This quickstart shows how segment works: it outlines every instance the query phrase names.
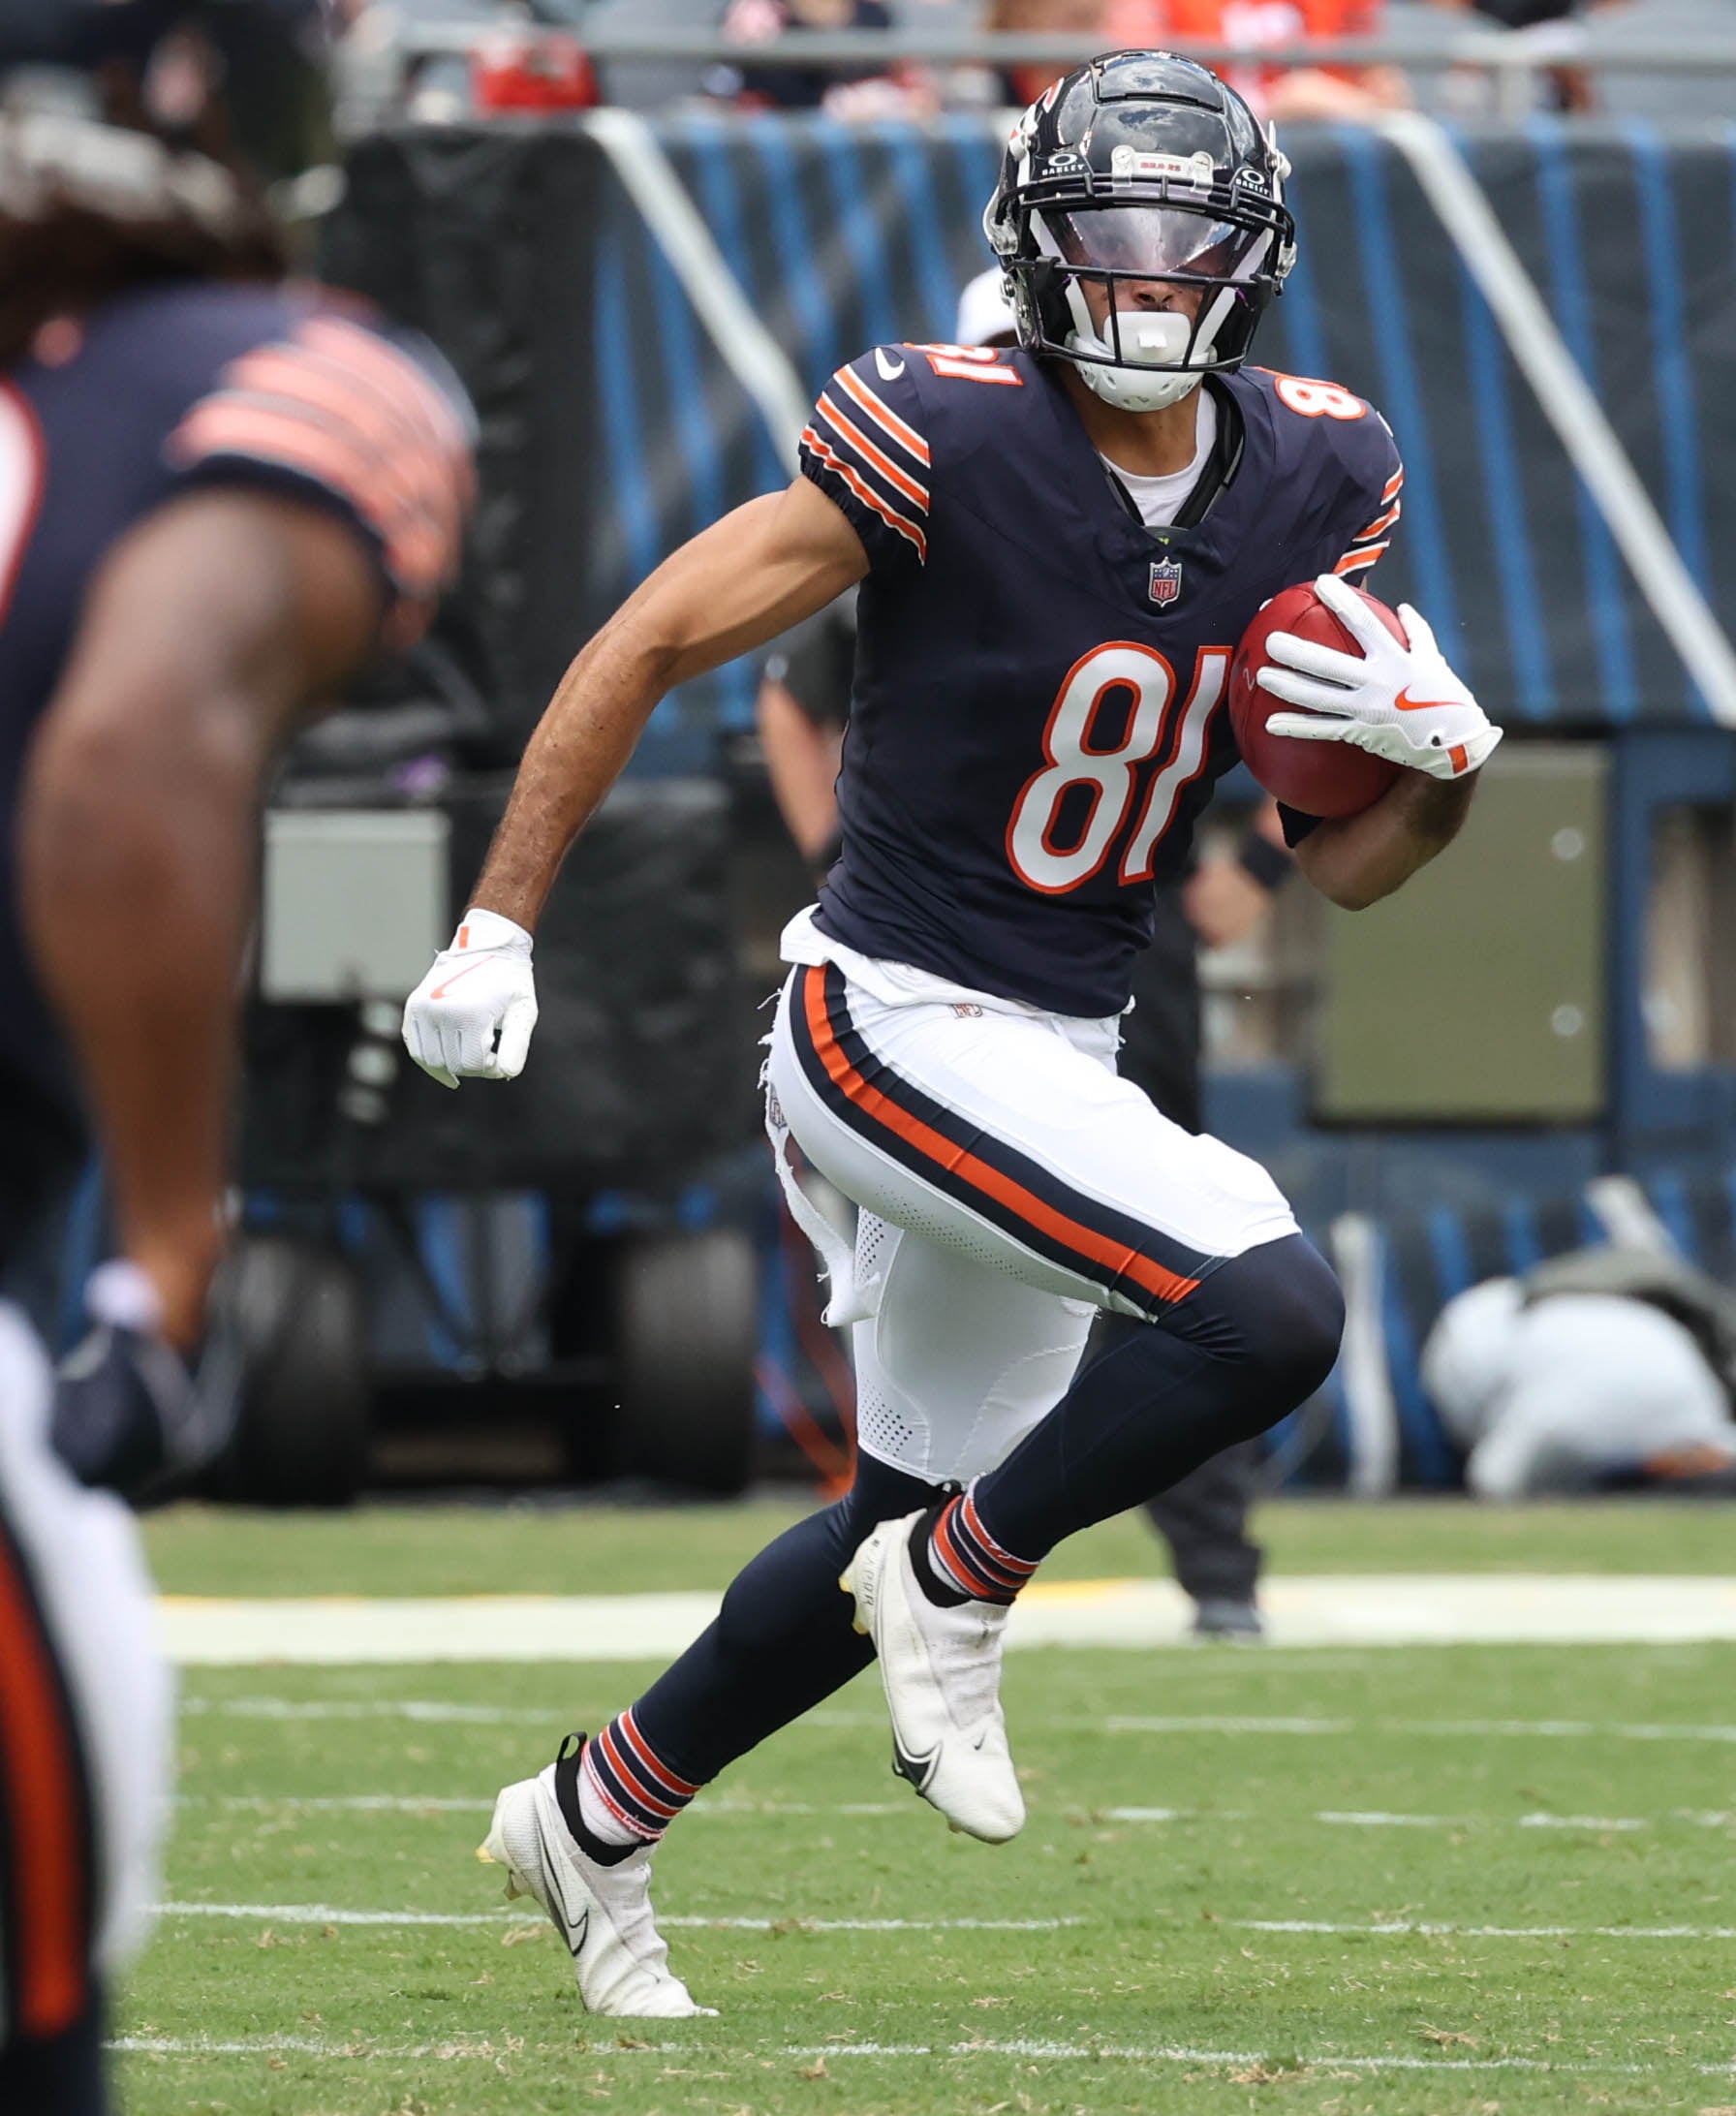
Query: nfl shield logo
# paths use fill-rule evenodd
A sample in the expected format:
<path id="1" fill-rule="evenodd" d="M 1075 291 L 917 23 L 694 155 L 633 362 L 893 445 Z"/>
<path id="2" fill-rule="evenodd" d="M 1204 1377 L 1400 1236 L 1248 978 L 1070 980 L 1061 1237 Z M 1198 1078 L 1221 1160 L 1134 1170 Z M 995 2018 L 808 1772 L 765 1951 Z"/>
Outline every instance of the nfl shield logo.
<path id="1" fill-rule="evenodd" d="M 1166 605 L 1173 603 L 1179 596 L 1182 579 L 1182 563 L 1177 560 L 1152 561 L 1150 568 L 1149 589 L 1150 599 L 1154 604 Z"/>

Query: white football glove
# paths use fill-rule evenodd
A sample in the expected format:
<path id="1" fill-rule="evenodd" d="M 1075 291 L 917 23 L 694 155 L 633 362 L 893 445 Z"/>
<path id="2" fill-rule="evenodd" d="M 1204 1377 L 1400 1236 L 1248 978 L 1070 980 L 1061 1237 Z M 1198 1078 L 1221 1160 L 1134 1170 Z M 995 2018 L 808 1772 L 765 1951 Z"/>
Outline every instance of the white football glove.
<path id="1" fill-rule="evenodd" d="M 1315 580 L 1316 592 L 1360 645 L 1361 654 L 1342 651 L 1283 631 L 1270 635 L 1267 652 L 1282 667 L 1260 669 L 1256 680 L 1270 695 L 1307 711 L 1272 714 L 1265 723 L 1268 733 L 1301 740 L 1345 742 L 1406 767 L 1447 780 L 1477 770 L 1499 744 L 1504 731 L 1492 724 L 1442 655 L 1430 627 L 1410 605 L 1397 607 L 1410 644 L 1403 646 L 1344 580 L 1328 574 Z"/>
<path id="2" fill-rule="evenodd" d="M 432 1078 L 454 1089 L 461 1078 L 512 1079 L 521 1072 L 538 1013 L 532 964 L 532 936 L 512 920 L 490 911 L 473 908 L 465 914 L 450 947 L 437 954 L 434 964 L 406 1003 L 402 1034 L 409 1054 Z"/>

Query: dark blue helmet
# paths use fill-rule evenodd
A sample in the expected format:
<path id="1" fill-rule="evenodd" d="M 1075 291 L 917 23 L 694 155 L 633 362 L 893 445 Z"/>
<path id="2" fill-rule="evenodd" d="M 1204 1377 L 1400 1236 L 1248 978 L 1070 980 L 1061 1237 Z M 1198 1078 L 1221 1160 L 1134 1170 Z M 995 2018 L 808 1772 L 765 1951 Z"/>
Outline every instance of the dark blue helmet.
<path id="1" fill-rule="evenodd" d="M 1257 322 L 1294 262 L 1294 224 L 1282 200 L 1288 164 L 1243 100 L 1208 68 L 1175 53 L 1133 49 L 1100 57 L 1065 77 L 1023 113 L 1004 156 L 999 183 L 984 214 L 985 233 L 1006 270 L 1022 346 L 1070 361 L 1097 394 L 1125 410 L 1151 410 L 1181 400 L 1206 373 L 1237 368 L 1248 353 Z"/>

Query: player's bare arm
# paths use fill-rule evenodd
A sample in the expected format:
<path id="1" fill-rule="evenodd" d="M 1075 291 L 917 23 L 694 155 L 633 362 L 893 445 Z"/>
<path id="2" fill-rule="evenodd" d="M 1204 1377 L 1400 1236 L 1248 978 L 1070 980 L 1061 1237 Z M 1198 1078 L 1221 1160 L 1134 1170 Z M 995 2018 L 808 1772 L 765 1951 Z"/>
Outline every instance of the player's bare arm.
<path id="1" fill-rule="evenodd" d="M 1452 842 L 1468 814 L 1477 781 L 1474 773 L 1460 781 L 1440 781 L 1409 770 L 1372 806 L 1355 815 L 1324 822 L 1295 850 L 1296 863 L 1313 887 L 1341 908 L 1360 911 L 1393 893 Z"/>
<path id="2" fill-rule="evenodd" d="M 865 576 L 870 564 L 862 544 L 844 513 L 805 478 L 779 493 L 761 496 L 734 511 L 669 557 L 585 646 L 568 669 L 525 751 L 507 810 L 459 930 L 407 1004 L 402 1034 L 411 1056 L 441 1084 L 455 1088 L 461 1077 L 512 1078 L 522 1068 L 537 1015 L 531 962 L 531 933 L 571 844 L 618 776 L 657 702 L 671 687 L 762 645 Z"/>
<path id="3" fill-rule="evenodd" d="M 170 1339 L 186 1347 L 200 1336 L 206 1284 L 219 1248 L 237 974 L 252 916 L 258 795 L 269 760 L 305 700 L 322 696 L 371 650 L 381 616 L 380 579 L 352 527 L 306 504 L 256 492 L 211 491 L 180 499 L 150 516 L 120 544 L 93 584 L 78 644 L 35 744 L 25 789 L 20 860 L 25 918 L 42 978 L 73 1039 L 102 1135 L 124 1248 L 158 1288 Z"/>
<path id="4" fill-rule="evenodd" d="M 473 903 L 532 929 L 568 849 L 625 764 L 650 713 L 667 690 L 758 647 L 820 608 L 867 574 L 867 557 L 853 529 L 837 507 L 804 478 L 788 488 L 747 503 L 691 541 L 660 567 L 573 661 L 527 747 L 510 802 L 475 892 Z"/>

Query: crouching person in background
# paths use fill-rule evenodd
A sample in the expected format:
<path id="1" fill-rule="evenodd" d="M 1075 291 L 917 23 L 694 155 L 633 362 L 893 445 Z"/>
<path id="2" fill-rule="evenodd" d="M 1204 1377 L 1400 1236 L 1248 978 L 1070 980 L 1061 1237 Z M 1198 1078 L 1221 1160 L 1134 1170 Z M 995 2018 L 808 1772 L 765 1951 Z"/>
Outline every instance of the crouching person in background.
<path id="1" fill-rule="evenodd" d="M 1690 1493 L 1736 1492 L 1736 1440 L 1730 1382 L 1736 1370 L 1736 1296 L 1682 1262 L 1648 1252 L 1597 1249 L 1553 1260 L 1522 1279 L 1502 1278 L 1480 1284 L 1448 1302 L 1424 1345 L 1422 1382 L 1451 1436 L 1467 1453 L 1466 1482 L 1477 1497 L 1498 1500 L 1636 1486 Z"/>

